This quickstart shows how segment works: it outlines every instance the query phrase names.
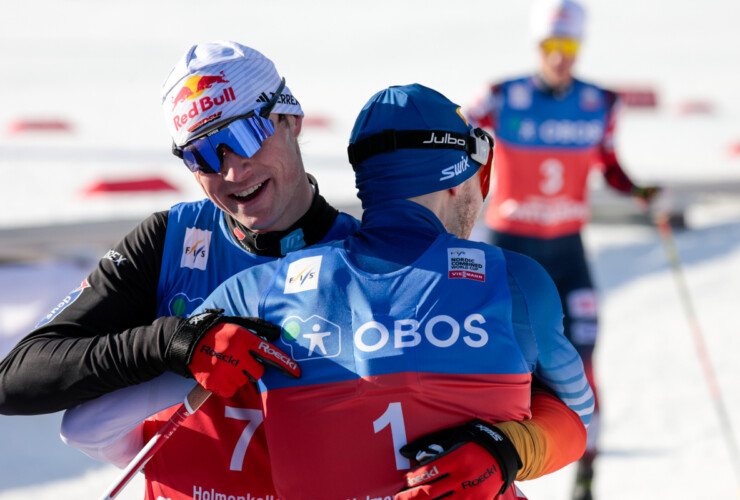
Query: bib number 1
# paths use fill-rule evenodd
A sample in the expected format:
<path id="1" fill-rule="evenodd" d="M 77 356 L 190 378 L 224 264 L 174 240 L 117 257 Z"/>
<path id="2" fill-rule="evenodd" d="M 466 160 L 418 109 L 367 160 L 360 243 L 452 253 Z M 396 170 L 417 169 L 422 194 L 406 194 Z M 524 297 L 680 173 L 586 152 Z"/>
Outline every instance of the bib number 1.
<path id="1" fill-rule="evenodd" d="M 404 470 L 410 468 L 410 461 L 401 455 L 399 450 L 403 445 L 407 444 L 407 440 L 404 419 L 400 402 L 394 402 L 389 404 L 385 412 L 377 419 L 373 422 L 374 430 L 376 434 L 390 425 L 392 444 L 395 457 L 396 470 Z"/>

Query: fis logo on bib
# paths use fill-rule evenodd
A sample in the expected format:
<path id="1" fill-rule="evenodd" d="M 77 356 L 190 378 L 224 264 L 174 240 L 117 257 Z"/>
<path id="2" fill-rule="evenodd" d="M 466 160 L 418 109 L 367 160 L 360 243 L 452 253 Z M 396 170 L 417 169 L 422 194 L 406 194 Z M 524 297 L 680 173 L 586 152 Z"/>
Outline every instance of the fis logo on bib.
<path id="1" fill-rule="evenodd" d="M 291 357 L 297 361 L 304 361 L 314 359 L 337 357 L 341 352 L 341 327 L 317 315 L 314 315 L 305 320 L 297 316 L 289 316 L 282 324 L 282 334 L 280 341 L 291 354 Z"/>
<path id="2" fill-rule="evenodd" d="M 284 289 L 285 294 L 297 293 L 317 289 L 322 258 L 322 256 L 315 256 L 297 260 L 289 265 L 286 277 Z"/>
<path id="3" fill-rule="evenodd" d="M 485 282 L 485 254 L 483 250 L 472 248 L 448 248 L 448 279 L 467 279 L 477 281 Z"/>
<path id="4" fill-rule="evenodd" d="M 181 259 L 180 267 L 185 267 L 195 269 L 205 270 L 207 265 L 211 236 L 212 232 L 208 230 L 203 230 L 192 227 L 186 229 L 183 245 L 183 251 Z"/>

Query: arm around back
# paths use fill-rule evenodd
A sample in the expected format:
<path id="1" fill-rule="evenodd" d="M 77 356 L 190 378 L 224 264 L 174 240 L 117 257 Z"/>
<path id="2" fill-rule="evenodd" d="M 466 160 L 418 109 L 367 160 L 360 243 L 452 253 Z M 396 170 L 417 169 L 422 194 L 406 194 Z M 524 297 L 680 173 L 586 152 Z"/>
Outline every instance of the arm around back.
<path id="1" fill-rule="evenodd" d="M 167 223 L 167 212 L 160 212 L 152 215 L 140 224 L 101 259 L 97 266 L 78 288 L 62 301 L 66 305 L 52 312 L 29 334 L 17 344 L 0 364 L 0 413 L 10 415 L 50 413 L 66 409 L 109 392 L 155 378 L 169 369 L 165 357 L 165 348 L 171 336 L 184 319 L 176 317 L 157 318 L 157 288 Z"/>

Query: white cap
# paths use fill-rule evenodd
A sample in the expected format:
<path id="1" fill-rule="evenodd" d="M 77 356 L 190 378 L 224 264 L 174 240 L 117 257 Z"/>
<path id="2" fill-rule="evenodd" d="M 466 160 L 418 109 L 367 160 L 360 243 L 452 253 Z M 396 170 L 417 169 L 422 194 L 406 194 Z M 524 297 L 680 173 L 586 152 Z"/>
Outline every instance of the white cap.
<path id="1" fill-rule="evenodd" d="M 256 50 L 231 41 L 216 41 L 192 46 L 172 69 L 162 88 L 162 107 L 170 134 L 177 145 L 182 147 L 194 135 L 215 123 L 249 112 L 266 104 L 280 86 L 281 78 L 272 61 Z M 303 115 L 300 104 L 285 86 L 272 113 Z"/>
<path id="2" fill-rule="evenodd" d="M 539 43 L 548 38 L 557 37 L 572 38 L 580 41 L 584 36 L 585 10 L 581 4 L 573 0 L 536 0 L 533 6 L 531 20 L 531 30 L 534 40 Z"/>

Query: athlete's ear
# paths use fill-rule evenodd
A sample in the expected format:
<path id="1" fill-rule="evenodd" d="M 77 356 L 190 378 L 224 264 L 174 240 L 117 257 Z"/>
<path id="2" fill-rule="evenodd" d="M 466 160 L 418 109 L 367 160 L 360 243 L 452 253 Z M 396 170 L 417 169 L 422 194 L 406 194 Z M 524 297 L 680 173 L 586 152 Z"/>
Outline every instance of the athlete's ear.
<path id="1" fill-rule="evenodd" d="M 460 191 L 460 186 L 462 185 L 458 185 L 447 189 L 447 190 L 452 197 L 453 195 L 453 197 L 458 195 Z"/>
<path id="2" fill-rule="evenodd" d="M 286 115 L 290 121 L 292 118 L 293 128 L 292 126 L 294 137 L 298 137 L 302 129 L 302 125 L 303 117 L 298 115 Z"/>

